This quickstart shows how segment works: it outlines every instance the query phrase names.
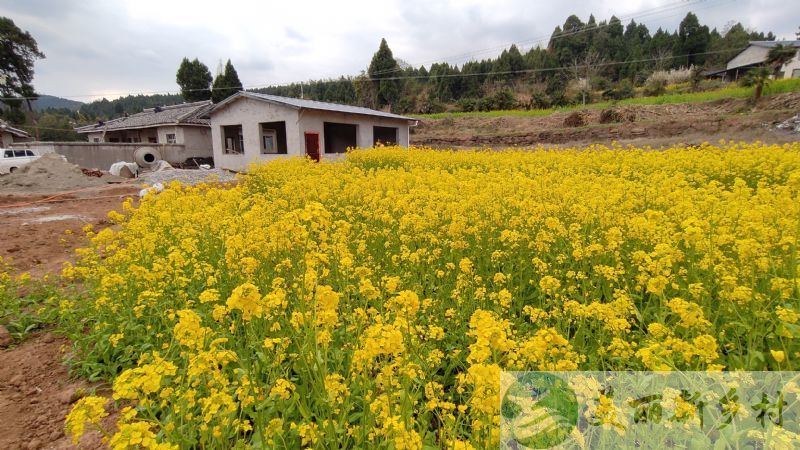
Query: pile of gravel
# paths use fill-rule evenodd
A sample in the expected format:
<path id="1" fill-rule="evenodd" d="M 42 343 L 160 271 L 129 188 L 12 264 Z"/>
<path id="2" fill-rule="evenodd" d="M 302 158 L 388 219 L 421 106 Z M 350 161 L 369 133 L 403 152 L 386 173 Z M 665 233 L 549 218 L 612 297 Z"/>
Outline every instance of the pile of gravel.
<path id="1" fill-rule="evenodd" d="M 189 185 L 195 185 L 204 182 L 222 182 L 233 181 L 235 178 L 235 174 L 225 170 L 216 168 L 207 170 L 199 169 L 169 169 L 151 172 L 141 172 L 138 180 L 151 186 L 160 183 L 167 185 L 172 181 L 177 180 Z"/>
<path id="2" fill-rule="evenodd" d="M 63 156 L 53 153 L 48 153 L 10 174 L 0 177 L 0 193 L 17 195 L 50 193 L 74 190 L 95 186 L 105 185 L 109 182 L 119 182 L 124 180 L 107 174 L 102 177 L 88 176 L 84 174 L 79 166 L 67 162 Z"/>

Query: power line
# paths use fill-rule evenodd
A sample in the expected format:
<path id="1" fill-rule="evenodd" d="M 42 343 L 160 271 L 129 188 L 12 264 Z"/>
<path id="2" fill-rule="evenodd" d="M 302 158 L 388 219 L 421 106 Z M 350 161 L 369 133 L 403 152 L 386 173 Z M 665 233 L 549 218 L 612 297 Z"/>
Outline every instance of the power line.
<path id="1" fill-rule="evenodd" d="M 510 45 L 542 42 L 548 39 L 560 39 L 610 26 L 611 21 L 601 25 L 585 26 L 577 30 L 550 36 L 543 36 L 519 41 L 514 43 L 483 49 L 468 53 L 427 61 L 429 63 L 469 57 L 505 48 Z M 640 11 L 632 14 L 620 16 L 618 19 L 620 24 L 624 20 L 641 18 L 660 14 L 672 10 L 678 9 L 697 4 L 709 2 L 713 3 L 716 0 L 681 0 L 674 3 Z M 175 95 L 179 93 L 166 90 L 148 91 L 120 93 L 106 93 L 103 97 L 161 94 L 168 95 Z M 241 88 L 245 90 L 270 87 L 278 85 L 295 84 L 303 84 L 304 82 L 295 82 L 273 83 L 262 85 L 254 85 Z M 96 97 L 98 94 L 76 94 L 57 96 L 63 98 L 83 98 Z M 0 101 L 11 100 L 36 100 L 40 98 L 36 96 L 26 97 L 0 97 Z M 418 78 L 427 78 L 423 76 L 407 76 L 405 77 L 396 77 L 380 78 L 384 80 Z M 401 67 L 375 72 L 372 75 L 402 71 Z M 498 74 L 524 73 L 524 71 L 511 71 L 509 72 L 492 72 Z M 530 69 L 526 72 L 557 70 L 557 69 Z M 188 89 L 185 91 L 202 91 L 207 89 L 201 88 L 199 89 Z M 232 89 L 239 88 L 239 86 L 232 86 L 219 89 Z M 475 73 L 468 76 L 486 75 L 486 73 Z M 721 4 L 737 0 L 720 0 Z M 719 6 L 710 4 L 706 7 Z M 629 61 L 633 63 L 642 61 Z"/>
<path id="2" fill-rule="evenodd" d="M 590 67 L 605 67 L 663 60 L 670 60 L 694 56 L 698 56 L 738 52 L 745 48 L 737 48 L 724 50 L 657 57 L 639 59 L 622 61 L 614 61 L 595 64 L 573 65 L 548 68 L 527 69 L 493 72 L 464 73 L 432 75 L 413 75 L 382 78 L 379 80 L 431 79 L 446 78 L 472 77 L 477 76 L 504 75 L 539 73 L 578 69 Z M 272 87 L 274 85 L 253 85 L 241 88 L 247 90 Z M 30 99 L 36 99 L 39 97 L 12 97 L 8 98 L 0 98 L 0 100 L 9 99 L 17 100 Z M 128 95 L 145 95 L 149 92 L 140 92 L 138 93 L 125 93 Z M 224 87 L 219 89 L 229 89 L 238 88 L 238 85 L 233 87 Z M 165 91 L 153 91 L 149 93 L 162 93 Z M 63 98 L 71 98 L 67 96 L 60 96 Z"/>
<path id="3" fill-rule="evenodd" d="M 421 64 L 415 64 L 418 66 L 442 61 L 455 60 L 459 61 L 466 58 L 471 58 L 479 54 L 483 54 L 504 49 L 513 45 L 517 45 L 541 43 L 573 36 L 579 34 L 598 30 L 612 25 L 612 22 L 609 21 L 603 24 L 593 25 L 585 24 L 582 28 L 570 31 L 565 30 L 561 33 L 552 35 L 544 35 L 537 37 L 514 42 L 443 58 L 428 61 Z M 651 16 L 692 5 L 708 2 L 713 2 L 716 0 L 680 0 L 678 2 L 630 14 L 626 16 L 621 16 L 617 19 L 621 25 L 623 21 L 631 19 L 641 19 L 645 17 Z M 399 68 L 373 72 L 371 75 L 378 75 L 384 73 L 390 73 L 403 70 Z M 721 0 L 720 4 L 737 0 Z M 719 5 L 709 5 L 709 7 Z"/>

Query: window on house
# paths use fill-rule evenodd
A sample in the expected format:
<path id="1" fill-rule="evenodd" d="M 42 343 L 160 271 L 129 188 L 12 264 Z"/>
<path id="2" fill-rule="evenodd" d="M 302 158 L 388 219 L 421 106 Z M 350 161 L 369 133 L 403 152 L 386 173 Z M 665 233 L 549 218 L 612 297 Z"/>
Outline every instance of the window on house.
<path id="1" fill-rule="evenodd" d="M 325 153 L 345 153 L 348 148 L 353 148 L 357 146 L 357 126 L 352 124 L 348 124 L 324 122 L 324 131 Z"/>
<path id="2" fill-rule="evenodd" d="M 279 122 L 261 123 L 261 154 L 286 154 L 288 150 L 286 139 L 286 126 L 284 121 Z"/>
<path id="3" fill-rule="evenodd" d="M 397 145 L 398 139 L 398 128 L 394 127 L 373 126 L 373 145 Z"/>
<path id="4" fill-rule="evenodd" d="M 175 133 L 167 133 L 166 136 L 166 140 L 168 144 L 174 144 L 177 142 L 176 135 Z"/>
<path id="5" fill-rule="evenodd" d="M 222 126 L 223 145 L 224 153 L 229 154 L 244 154 L 244 143 L 242 126 L 240 125 Z"/>

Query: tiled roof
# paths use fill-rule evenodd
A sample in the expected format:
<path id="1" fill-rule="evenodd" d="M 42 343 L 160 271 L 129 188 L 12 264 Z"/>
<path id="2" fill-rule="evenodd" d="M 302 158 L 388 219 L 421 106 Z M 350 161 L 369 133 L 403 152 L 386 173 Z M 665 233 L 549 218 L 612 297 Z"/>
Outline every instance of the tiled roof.
<path id="1" fill-rule="evenodd" d="M 0 119 L 0 131 L 7 132 L 18 137 L 25 138 L 30 137 L 30 134 L 21 129 L 15 128 L 10 125 L 4 120 Z"/>
<path id="2" fill-rule="evenodd" d="M 391 113 L 375 110 L 368 108 L 318 101 L 286 97 L 242 91 L 236 94 L 226 99 L 215 106 L 211 111 L 211 113 L 238 98 L 243 97 L 251 98 L 285 105 L 297 109 L 307 109 L 328 111 L 373 116 L 408 121 L 412 121 L 416 119 Z"/>
<path id="3" fill-rule="evenodd" d="M 145 109 L 141 112 L 126 117 L 122 117 L 99 123 L 76 128 L 77 133 L 86 133 L 127 129 L 138 129 L 164 125 L 209 125 L 209 121 L 205 116 L 214 104 L 210 101 L 205 101 Z"/>

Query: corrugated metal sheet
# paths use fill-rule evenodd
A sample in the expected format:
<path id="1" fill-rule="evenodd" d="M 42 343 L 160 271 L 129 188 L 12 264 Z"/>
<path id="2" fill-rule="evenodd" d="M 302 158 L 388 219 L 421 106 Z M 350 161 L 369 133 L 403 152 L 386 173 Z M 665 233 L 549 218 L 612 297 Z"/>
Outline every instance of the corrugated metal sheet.
<path id="1" fill-rule="evenodd" d="M 340 104 L 316 101 L 249 92 L 242 91 L 217 105 L 215 109 L 220 107 L 228 102 L 228 100 L 232 101 L 234 97 L 241 96 L 263 100 L 288 106 L 299 109 L 309 109 L 363 115 L 373 116 L 408 121 L 413 121 L 417 119 L 391 113 L 375 110 L 367 108 Z"/>

